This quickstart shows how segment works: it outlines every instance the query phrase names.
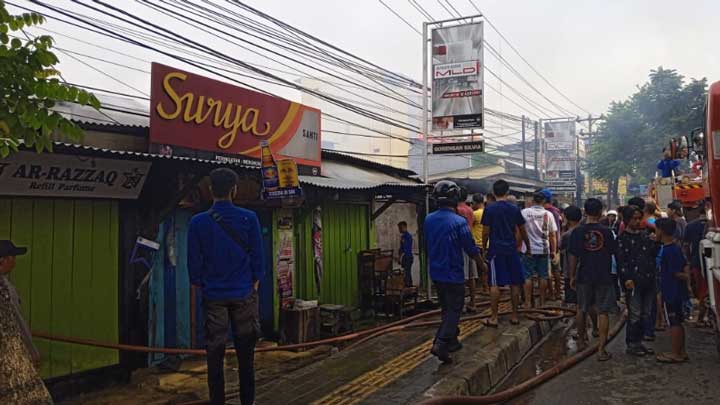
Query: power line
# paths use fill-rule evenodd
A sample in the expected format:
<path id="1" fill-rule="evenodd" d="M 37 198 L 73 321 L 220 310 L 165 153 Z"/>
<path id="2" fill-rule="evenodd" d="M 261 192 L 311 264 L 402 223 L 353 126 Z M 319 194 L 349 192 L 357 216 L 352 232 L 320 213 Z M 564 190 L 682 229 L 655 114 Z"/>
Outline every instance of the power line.
<path id="1" fill-rule="evenodd" d="M 422 33 L 399 14 L 389 6 L 382 0 L 378 0 L 381 4 L 395 15 L 407 25 L 416 32 L 421 35 L 422 35 Z"/>
<path id="2" fill-rule="evenodd" d="M 425 19 L 430 20 L 428 21 L 433 21 L 434 19 L 421 5 L 414 0 L 408 0 L 408 1 L 412 7 L 416 9 L 423 17 Z"/>
<path id="3" fill-rule="evenodd" d="M 569 102 L 576 107 L 588 114 L 591 114 L 587 110 L 583 108 L 574 102 L 556 87 L 543 75 L 531 64 L 525 59 L 515 47 L 497 28 L 487 17 L 488 16 L 484 15 L 485 20 L 493 29 L 511 48 L 520 58 L 525 64 L 529 67 L 547 84 L 554 90 Z M 480 9 L 473 0 L 468 0 L 478 13 L 482 13 Z"/>

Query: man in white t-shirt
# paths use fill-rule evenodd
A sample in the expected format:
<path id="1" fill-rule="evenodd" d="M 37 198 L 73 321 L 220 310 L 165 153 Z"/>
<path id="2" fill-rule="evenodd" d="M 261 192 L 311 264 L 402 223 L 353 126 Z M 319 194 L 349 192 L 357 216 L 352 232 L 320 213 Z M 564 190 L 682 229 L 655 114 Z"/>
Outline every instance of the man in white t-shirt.
<path id="1" fill-rule="evenodd" d="M 526 226 L 531 248 L 529 252 L 524 247 L 525 253 L 523 260 L 523 265 L 525 273 L 525 283 L 524 287 L 526 308 L 530 308 L 534 305 L 533 296 L 533 275 L 537 275 L 539 282 L 540 307 L 545 306 L 545 298 L 549 274 L 548 270 L 550 261 L 554 258 L 557 251 L 557 226 L 552 213 L 543 207 L 545 196 L 541 193 L 535 193 L 533 197 L 533 206 L 522 210 L 522 215 L 526 222 Z"/>

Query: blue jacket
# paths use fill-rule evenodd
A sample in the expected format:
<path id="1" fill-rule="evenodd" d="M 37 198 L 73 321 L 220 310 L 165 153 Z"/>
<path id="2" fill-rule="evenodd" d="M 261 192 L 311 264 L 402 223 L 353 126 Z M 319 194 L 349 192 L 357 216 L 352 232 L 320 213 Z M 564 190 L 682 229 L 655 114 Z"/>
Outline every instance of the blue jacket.
<path id="1" fill-rule="evenodd" d="M 257 216 L 254 212 L 234 206 L 230 201 L 215 202 L 212 208 L 250 245 L 250 253 L 241 247 L 205 212 L 195 215 L 191 220 L 188 232 L 188 270 L 191 284 L 202 287 L 203 298 L 214 300 L 245 298 L 253 292 L 253 282 L 263 278 L 266 264 L 261 231 Z"/>
<path id="2" fill-rule="evenodd" d="M 475 256 L 480 252 L 472 236 L 467 220 L 449 208 L 441 208 L 426 217 L 424 225 L 424 234 L 427 245 L 428 261 L 431 279 L 436 282 L 442 282 L 462 285 L 465 281 L 463 251 L 470 256 Z"/>

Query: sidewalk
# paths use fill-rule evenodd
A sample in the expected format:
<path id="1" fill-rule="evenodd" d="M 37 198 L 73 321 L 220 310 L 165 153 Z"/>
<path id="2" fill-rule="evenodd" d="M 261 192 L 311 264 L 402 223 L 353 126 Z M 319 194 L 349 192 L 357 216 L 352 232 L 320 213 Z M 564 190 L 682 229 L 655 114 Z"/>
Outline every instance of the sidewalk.
<path id="1" fill-rule="evenodd" d="M 435 331 L 433 327 L 404 331 L 383 336 L 310 365 L 269 383 L 257 387 L 257 403 L 262 404 L 358 404 L 412 403 L 435 396 L 487 392 L 504 377 L 507 373 L 551 328 L 550 323 L 525 320 L 513 327 L 506 320 L 502 320 L 499 328 L 486 328 L 479 320 L 463 323 L 460 337 L 465 348 L 453 354 L 454 364 L 443 365 L 429 353 Z"/>

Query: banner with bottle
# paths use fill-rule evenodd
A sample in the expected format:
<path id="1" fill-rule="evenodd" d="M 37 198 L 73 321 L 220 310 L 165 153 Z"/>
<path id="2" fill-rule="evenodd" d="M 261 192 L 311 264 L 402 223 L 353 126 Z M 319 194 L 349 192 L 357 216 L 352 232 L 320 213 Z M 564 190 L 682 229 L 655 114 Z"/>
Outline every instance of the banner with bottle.
<path id="1" fill-rule="evenodd" d="M 261 161 L 262 183 L 263 186 L 262 195 L 264 200 L 297 198 L 302 196 L 302 190 L 300 187 L 297 164 L 294 160 L 288 158 L 275 160 L 268 141 L 260 141 Z"/>

